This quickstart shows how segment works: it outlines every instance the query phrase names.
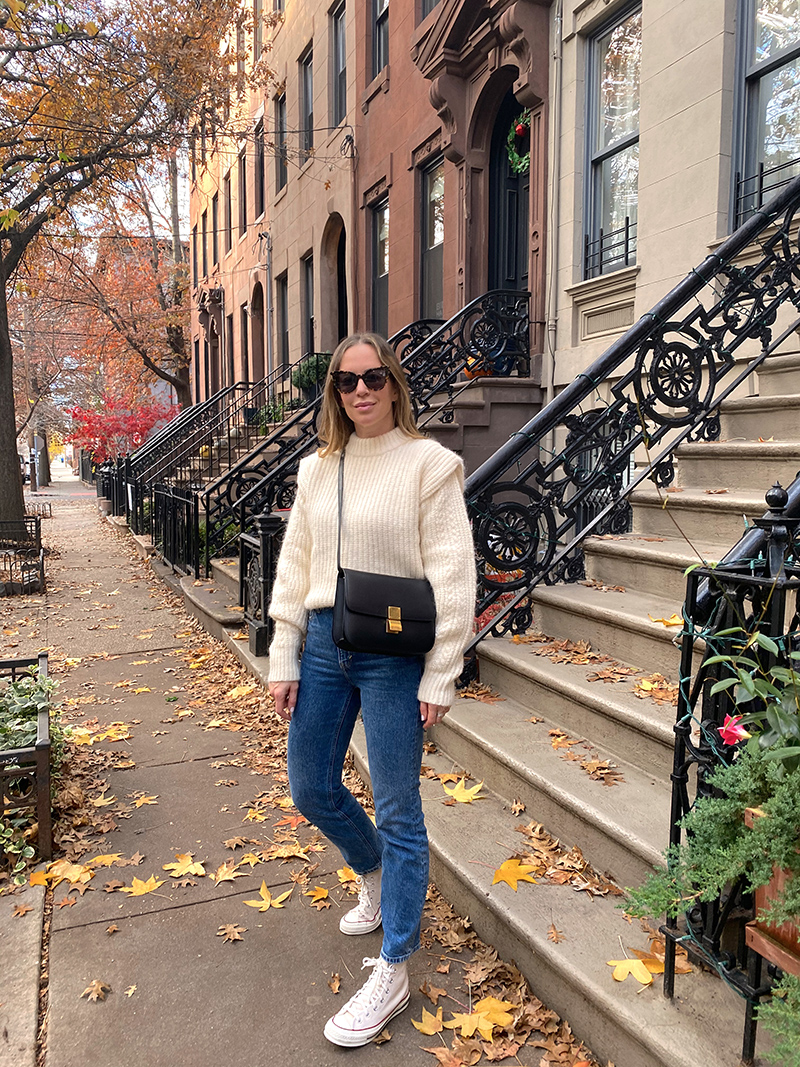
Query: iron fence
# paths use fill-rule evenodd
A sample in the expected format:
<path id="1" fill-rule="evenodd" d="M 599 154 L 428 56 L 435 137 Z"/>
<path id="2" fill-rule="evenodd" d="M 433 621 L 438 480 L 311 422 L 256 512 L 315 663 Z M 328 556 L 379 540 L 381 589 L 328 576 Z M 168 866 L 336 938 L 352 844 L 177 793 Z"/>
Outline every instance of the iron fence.
<path id="1" fill-rule="evenodd" d="M 18 810 L 35 810 L 38 824 L 38 847 L 40 859 L 50 861 L 52 854 L 51 770 L 50 762 L 51 747 L 49 706 L 38 710 L 36 740 L 33 745 L 0 751 L 0 794 L 4 819 Z M 40 653 L 38 658 L 24 658 L 0 660 L 0 678 L 15 682 L 31 668 L 37 668 L 41 677 L 46 678 L 48 673 L 48 653 Z"/>
<path id="2" fill-rule="evenodd" d="M 189 489 L 164 485 L 158 485 L 153 488 L 153 517 L 152 532 L 153 542 L 157 550 L 173 569 L 198 578 L 202 540 L 208 532 L 200 527 L 197 495 Z"/>
<path id="3" fill-rule="evenodd" d="M 749 534 L 714 568 L 697 568 L 687 576 L 675 733 L 669 839 L 672 848 L 680 845 L 685 835 L 680 822 L 701 798 L 717 795 L 710 781 L 715 771 L 730 761 L 719 734 L 727 715 L 746 714 L 756 708 L 739 700 L 736 705 L 730 688 L 712 692 L 715 683 L 730 675 L 730 668 L 714 659 L 745 643 L 755 632 L 770 641 L 747 650 L 766 674 L 774 665 L 792 666 L 790 653 L 800 648 L 800 621 L 797 596 L 800 589 L 800 545 L 794 538 L 800 519 L 800 478 L 786 492 L 777 485 L 765 495 L 770 509 Z M 754 905 L 743 877 L 715 900 L 693 904 L 681 919 L 669 919 L 663 929 L 666 936 L 664 991 L 669 998 L 674 994 L 676 947 L 680 942 L 746 1000 L 742 1063 L 751 1064 L 754 1056 L 758 1002 L 770 992 L 775 967 L 765 976 L 762 958 L 750 943 Z"/>

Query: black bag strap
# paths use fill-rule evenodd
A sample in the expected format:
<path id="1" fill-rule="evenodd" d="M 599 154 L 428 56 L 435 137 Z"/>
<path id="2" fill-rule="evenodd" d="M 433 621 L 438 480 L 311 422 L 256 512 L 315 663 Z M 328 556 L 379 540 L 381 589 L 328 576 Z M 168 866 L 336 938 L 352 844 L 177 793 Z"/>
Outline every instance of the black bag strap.
<path id="1" fill-rule="evenodd" d="M 345 450 L 342 447 L 338 470 L 338 526 L 337 549 L 337 573 L 341 571 L 341 549 L 342 527 L 344 472 Z"/>

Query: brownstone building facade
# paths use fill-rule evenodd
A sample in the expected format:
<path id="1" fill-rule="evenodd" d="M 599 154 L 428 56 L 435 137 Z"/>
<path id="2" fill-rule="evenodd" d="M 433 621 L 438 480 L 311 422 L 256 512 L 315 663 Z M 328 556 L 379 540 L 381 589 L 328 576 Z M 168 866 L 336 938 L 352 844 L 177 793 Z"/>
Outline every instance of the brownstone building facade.
<path id="1" fill-rule="evenodd" d="M 389 335 L 420 318 L 447 319 L 490 288 L 532 289 L 532 355 L 540 351 L 543 338 L 549 3 L 538 0 L 438 0 L 346 0 L 338 5 L 288 0 L 276 27 L 262 27 L 259 0 L 255 0 L 254 29 L 236 43 L 245 75 L 255 62 L 268 63 L 275 75 L 268 90 L 242 90 L 223 137 L 196 129 L 192 192 L 194 394 L 199 399 L 236 380 L 255 380 L 311 351 L 330 351 L 346 332 L 368 328 Z M 509 164 L 508 135 L 521 120 L 523 133 L 513 139 L 522 155 L 530 149 L 530 170 L 517 174 Z"/>

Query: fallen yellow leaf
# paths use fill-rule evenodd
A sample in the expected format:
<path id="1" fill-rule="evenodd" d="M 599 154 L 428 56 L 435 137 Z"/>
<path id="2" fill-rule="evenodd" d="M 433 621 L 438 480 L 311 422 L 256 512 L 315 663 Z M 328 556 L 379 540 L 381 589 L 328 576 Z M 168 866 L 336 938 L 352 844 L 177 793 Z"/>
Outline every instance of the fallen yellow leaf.
<path id="1" fill-rule="evenodd" d="M 258 687 L 254 684 L 247 685 L 239 685 L 230 690 L 226 695 L 227 698 L 236 699 L 246 696 L 253 692 Z"/>
<path id="2" fill-rule="evenodd" d="M 439 1007 L 435 1016 L 423 1007 L 422 1012 L 422 1017 L 420 1023 L 412 1019 L 412 1025 L 420 1032 L 426 1035 L 431 1036 L 442 1031 L 444 1025 L 442 1020 L 443 1014 L 443 1008 Z"/>
<path id="3" fill-rule="evenodd" d="M 191 875 L 204 876 L 206 872 L 202 864 L 193 860 L 193 854 L 188 853 L 186 854 L 176 854 L 176 862 L 171 864 L 163 865 L 162 869 L 171 872 L 170 877 L 175 878 L 179 878 L 186 875 Z"/>
<path id="4" fill-rule="evenodd" d="M 650 985 L 653 981 L 652 975 L 642 960 L 636 959 L 624 959 L 607 961 L 607 965 L 614 967 L 612 976 L 615 981 L 622 982 L 627 978 L 629 974 L 635 978 L 643 985 Z"/>
<path id="5" fill-rule="evenodd" d="M 465 783 L 465 779 L 463 776 L 454 788 L 450 789 L 443 783 L 443 790 L 456 801 L 464 803 L 471 803 L 477 799 L 484 799 L 478 795 L 483 785 L 483 781 L 473 787 L 468 788 Z"/>
<path id="6" fill-rule="evenodd" d="M 145 895 L 157 889 L 163 884 L 163 880 L 157 880 L 154 874 L 146 881 L 139 879 L 134 876 L 131 887 L 123 887 L 118 891 L 128 894 L 133 897 Z"/>
<path id="7" fill-rule="evenodd" d="M 513 858 L 505 861 L 499 868 L 495 870 L 492 885 L 502 882 L 506 882 L 516 893 L 518 881 L 522 881 L 536 884 L 534 878 L 530 876 L 530 872 L 536 869 L 534 866 L 523 864 L 519 859 Z"/>
<path id="8" fill-rule="evenodd" d="M 282 908 L 285 906 L 282 902 L 288 898 L 292 893 L 293 887 L 286 892 L 274 898 L 272 896 L 264 881 L 263 880 L 258 894 L 260 899 L 248 900 L 243 902 L 248 906 L 254 907 L 262 913 L 272 908 Z"/>

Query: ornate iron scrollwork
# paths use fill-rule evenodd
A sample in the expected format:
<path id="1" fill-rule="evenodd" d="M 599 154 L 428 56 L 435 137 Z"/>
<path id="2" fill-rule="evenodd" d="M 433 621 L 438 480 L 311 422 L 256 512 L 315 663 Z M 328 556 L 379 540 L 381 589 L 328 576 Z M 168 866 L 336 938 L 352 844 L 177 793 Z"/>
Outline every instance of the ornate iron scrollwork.
<path id="1" fill-rule="evenodd" d="M 800 249 L 792 224 L 800 199 L 800 178 L 793 181 L 690 274 L 467 480 L 467 499 L 473 525 L 480 583 L 477 616 L 487 620 L 471 642 L 470 649 L 489 633 L 515 632 L 530 620 L 530 594 L 539 582 L 576 581 L 584 576 L 582 542 L 591 533 L 621 534 L 630 529 L 631 509 L 627 497 L 647 478 L 662 490 L 673 481 L 675 452 L 684 441 L 718 439 L 720 432 L 719 405 L 798 328 L 796 321 L 774 336 L 781 305 L 800 307 Z M 747 266 L 736 262 L 747 249 Z M 760 255 L 752 256 L 753 245 L 760 245 Z M 479 335 L 492 338 L 488 325 Z"/>

